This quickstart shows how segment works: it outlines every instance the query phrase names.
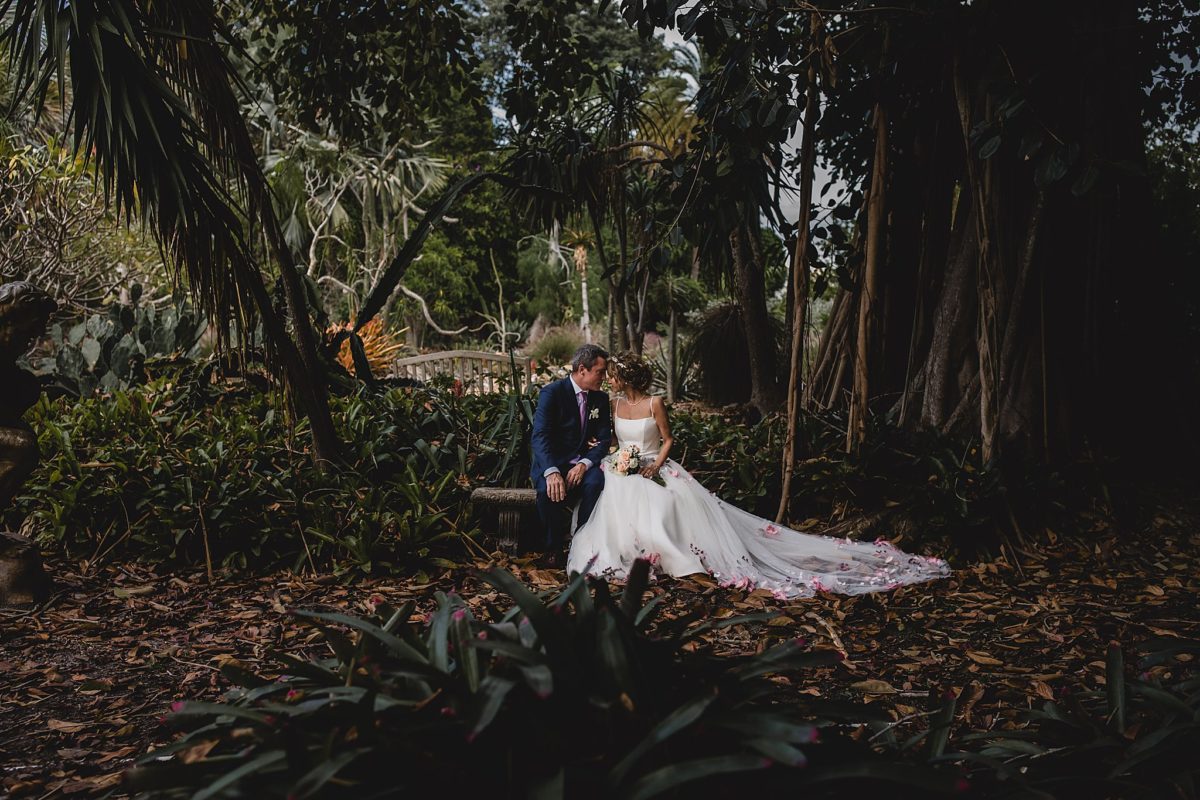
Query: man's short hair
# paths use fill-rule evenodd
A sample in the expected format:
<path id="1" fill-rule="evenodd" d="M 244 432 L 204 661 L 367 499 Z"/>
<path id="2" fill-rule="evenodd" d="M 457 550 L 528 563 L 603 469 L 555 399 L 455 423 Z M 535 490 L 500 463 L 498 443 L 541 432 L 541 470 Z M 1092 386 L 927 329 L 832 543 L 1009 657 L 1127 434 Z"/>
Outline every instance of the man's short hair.
<path id="1" fill-rule="evenodd" d="M 609 353 L 597 344 L 584 344 L 575 351 L 572 360 L 572 371 L 577 372 L 583 369 L 591 369 L 599 358 L 609 359 Z"/>

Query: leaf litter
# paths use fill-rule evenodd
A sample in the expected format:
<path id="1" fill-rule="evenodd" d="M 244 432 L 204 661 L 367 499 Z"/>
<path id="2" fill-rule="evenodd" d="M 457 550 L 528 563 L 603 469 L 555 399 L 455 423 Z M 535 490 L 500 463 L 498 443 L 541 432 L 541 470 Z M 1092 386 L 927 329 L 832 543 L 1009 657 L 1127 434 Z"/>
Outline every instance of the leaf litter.
<path id="1" fill-rule="evenodd" d="M 1200 527 L 1190 505 L 1162 509 L 1120 534 L 1103 515 L 1095 515 L 1085 535 L 1047 535 L 1039 545 L 1010 551 L 1009 557 L 958 565 L 950 579 L 882 594 L 847 597 L 825 594 L 809 600 L 779 602 L 765 592 L 722 589 L 706 576 L 656 579 L 649 591 L 662 597 L 660 620 L 695 614 L 718 619 L 765 611 L 777 612 L 769 621 L 712 630 L 694 645 L 717 656 L 758 652 L 785 638 L 804 637 L 814 647 L 842 652 L 846 659 L 793 680 L 798 695 L 863 700 L 886 710 L 896 721 L 920 725 L 948 690 L 959 697 L 953 734 L 1014 728 L 1022 711 L 1062 693 L 1104 686 L 1104 648 L 1113 640 L 1135 654 L 1140 641 L 1159 636 L 1200 637 L 1200 615 L 1193 600 L 1200 590 Z M 114 564 L 87 571 L 60 561 L 47 563 L 58 589 L 47 605 L 32 611 L 0 609 L 0 794 L 12 797 L 121 796 L 121 775 L 137 756 L 173 738 L 163 721 L 175 701 L 217 699 L 229 686 L 221 668 L 251 668 L 271 674 L 267 654 L 280 648 L 300 657 L 325 656 L 318 634 L 288 613 L 298 607 L 366 614 L 374 601 L 416 601 L 415 622 L 434 607 L 434 590 L 455 591 L 482 613 L 501 598 L 477 576 L 497 562 L 539 591 L 560 587 L 564 573 L 537 567 L 533 558 L 494 557 L 428 578 L 369 578 L 351 584 L 288 572 L 207 580 L 204 570 L 174 573 L 137 563 Z"/>

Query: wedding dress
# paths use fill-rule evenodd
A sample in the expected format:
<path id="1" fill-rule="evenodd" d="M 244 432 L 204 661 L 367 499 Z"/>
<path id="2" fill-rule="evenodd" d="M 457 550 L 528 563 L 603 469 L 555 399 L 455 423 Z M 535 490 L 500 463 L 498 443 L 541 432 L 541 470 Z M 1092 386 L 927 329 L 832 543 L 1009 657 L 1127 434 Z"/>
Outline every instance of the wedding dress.
<path id="1" fill-rule="evenodd" d="M 623 579 L 637 557 L 649 560 L 655 572 L 675 576 L 707 572 L 724 586 L 767 589 L 780 599 L 810 596 L 821 590 L 851 595 L 889 590 L 898 586 L 947 577 L 950 568 L 942 559 L 906 554 L 886 541 L 860 542 L 797 532 L 746 512 L 717 498 L 694 480 L 680 464 L 668 458 L 659 472 L 664 485 L 636 474 L 622 475 L 613 470 L 613 454 L 600 462 L 605 474 L 604 489 L 588 521 L 574 533 L 566 570 Z M 613 415 L 614 432 L 620 448 L 637 445 L 644 465 L 657 459 L 661 438 L 654 418 L 626 419 Z"/>

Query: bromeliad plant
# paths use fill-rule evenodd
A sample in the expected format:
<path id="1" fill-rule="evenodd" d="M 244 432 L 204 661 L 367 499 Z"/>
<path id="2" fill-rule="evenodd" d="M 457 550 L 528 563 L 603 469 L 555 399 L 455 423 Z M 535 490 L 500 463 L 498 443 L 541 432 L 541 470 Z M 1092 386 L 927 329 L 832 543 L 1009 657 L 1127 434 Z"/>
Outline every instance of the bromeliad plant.
<path id="1" fill-rule="evenodd" d="M 395 609 L 380 602 L 369 619 L 307 610 L 296 615 L 323 633 L 333 656 L 312 662 L 276 653 L 282 677 L 226 668 L 225 675 L 241 685 L 221 704 L 183 703 L 175 719 L 202 722 L 176 743 L 144 757 L 129 777 L 130 789 L 155 797 L 383 797 L 432 790 L 444 797 L 651 797 L 704 779 L 701 796 L 725 796 L 752 774 L 756 790 L 810 785 L 814 790 L 833 788 L 822 780 L 866 777 L 921 796 L 951 788 L 954 782 L 929 769 L 890 772 L 881 757 L 835 732 L 834 720 L 866 721 L 874 716 L 866 706 L 804 708 L 777 702 L 792 695 L 787 677 L 805 668 L 837 662 L 837 653 L 807 650 L 794 640 L 748 658 L 716 658 L 691 650 L 706 630 L 753 621 L 755 617 L 701 622 L 694 618 L 659 622 L 653 637 L 646 632 L 659 606 L 642 602 L 649 564 L 638 562 L 621 597 L 612 597 L 603 581 L 589 585 L 578 575 L 556 597 L 538 598 L 507 572 L 494 570 L 485 579 L 516 603 L 506 612 L 485 601 L 481 617 L 458 596 L 438 593 L 436 610 L 414 625 L 412 602 Z"/>

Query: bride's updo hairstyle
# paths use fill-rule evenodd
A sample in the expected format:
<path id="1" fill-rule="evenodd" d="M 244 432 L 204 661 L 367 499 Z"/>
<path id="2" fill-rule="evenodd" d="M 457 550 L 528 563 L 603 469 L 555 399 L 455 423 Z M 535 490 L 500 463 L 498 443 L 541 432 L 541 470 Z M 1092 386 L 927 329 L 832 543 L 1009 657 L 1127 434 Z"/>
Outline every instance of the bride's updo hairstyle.
<path id="1" fill-rule="evenodd" d="M 618 378 L 627 386 L 644 394 L 648 394 L 653 381 L 653 373 L 649 364 L 643 359 L 631 351 L 626 351 L 612 356 L 607 363 L 607 370 L 610 376 Z"/>

